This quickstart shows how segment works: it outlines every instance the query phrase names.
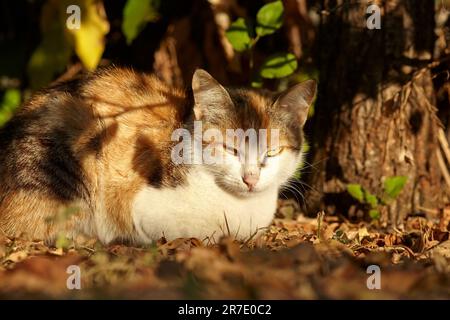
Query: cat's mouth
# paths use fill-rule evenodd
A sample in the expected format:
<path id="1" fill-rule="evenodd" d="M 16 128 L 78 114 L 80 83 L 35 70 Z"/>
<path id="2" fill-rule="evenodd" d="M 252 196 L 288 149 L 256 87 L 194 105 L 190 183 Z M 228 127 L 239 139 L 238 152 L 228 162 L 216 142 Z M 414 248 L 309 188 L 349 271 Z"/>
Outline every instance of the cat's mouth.
<path id="1" fill-rule="evenodd" d="M 236 194 L 237 192 L 239 196 L 244 197 L 250 197 L 258 194 L 264 190 L 265 189 L 260 188 L 257 186 L 250 187 L 244 186 L 242 186 L 242 189 L 236 190 Z"/>
<path id="2" fill-rule="evenodd" d="M 239 179 L 235 179 L 235 178 L 225 174 L 221 175 L 215 174 L 215 178 L 214 178 L 216 185 L 226 192 L 237 197 L 244 198 L 255 196 L 260 193 L 266 190 L 268 188 L 264 184 L 256 183 L 258 184 L 249 185 Z"/>
<path id="3" fill-rule="evenodd" d="M 220 181 L 216 181 L 217 185 L 223 190 L 235 196 L 242 198 L 250 197 L 260 193 L 261 189 L 257 187 L 253 187 L 249 188 L 245 185 L 231 185 L 219 180 Z"/>

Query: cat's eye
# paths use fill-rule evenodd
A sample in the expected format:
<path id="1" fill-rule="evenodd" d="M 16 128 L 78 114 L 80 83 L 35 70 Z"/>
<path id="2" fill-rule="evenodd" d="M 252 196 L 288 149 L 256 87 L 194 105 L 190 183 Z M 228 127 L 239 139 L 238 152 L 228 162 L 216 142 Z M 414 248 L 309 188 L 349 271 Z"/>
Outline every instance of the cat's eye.
<path id="1" fill-rule="evenodd" d="M 278 155 L 283 151 L 283 147 L 277 147 L 279 148 L 272 149 L 266 152 L 266 156 L 269 157 L 273 157 Z"/>

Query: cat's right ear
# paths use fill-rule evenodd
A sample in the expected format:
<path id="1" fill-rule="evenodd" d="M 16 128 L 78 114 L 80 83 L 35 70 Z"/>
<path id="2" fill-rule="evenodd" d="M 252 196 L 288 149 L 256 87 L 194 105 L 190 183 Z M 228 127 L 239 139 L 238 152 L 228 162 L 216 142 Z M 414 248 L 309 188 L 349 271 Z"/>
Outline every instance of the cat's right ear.
<path id="1" fill-rule="evenodd" d="M 220 113 L 225 111 L 227 106 L 232 105 L 232 101 L 226 89 L 215 80 L 209 73 L 202 69 L 197 69 L 194 73 L 192 81 L 192 86 L 195 104 L 194 107 L 195 120 L 201 120 L 210 115 Z"/>
<path id="2" fill-rule="evenodd" d="M 275 104 L 285 109 L 290 110 L 296 115 L 298 123 L 301 127 L 305 124 L 310 107 L 313 101 L 316 94 L 317 88 L 317 84 L 315 80 L 307 80 L 288 89 L 280 95 Z"/>

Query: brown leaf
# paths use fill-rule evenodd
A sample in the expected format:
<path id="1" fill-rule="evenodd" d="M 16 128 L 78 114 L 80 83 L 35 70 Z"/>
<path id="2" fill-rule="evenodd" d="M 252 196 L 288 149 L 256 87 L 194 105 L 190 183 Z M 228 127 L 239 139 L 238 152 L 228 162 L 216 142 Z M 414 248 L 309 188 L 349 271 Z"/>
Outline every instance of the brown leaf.
<path id="1" fill-rule="evenodd" d="M 6 259 L 6 261 L 10 261 L 14 263 L 24 260 L 28 255 L 28 252 L 24 250 L 20 251 L 19 251 L 11 253 Z"/>

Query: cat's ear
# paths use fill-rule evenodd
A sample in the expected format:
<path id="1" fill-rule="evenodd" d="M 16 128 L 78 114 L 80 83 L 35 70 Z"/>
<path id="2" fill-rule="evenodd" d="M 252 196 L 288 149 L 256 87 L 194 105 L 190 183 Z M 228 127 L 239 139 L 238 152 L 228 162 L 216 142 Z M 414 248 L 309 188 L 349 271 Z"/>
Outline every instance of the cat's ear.
<path id="1" fill-rule="evenodd" d="M 315 80 L 307 80 L 292 87 L 288 89 L 280 95 L 275 104 L 279 107 L 288 109 L 296 114 L 298 120 L 300 125 L 303 126 L 306 121 L 310 106 L 314 99 L 316 92 L 317 88 L 317 84 Z"/>
<path id="2" fill-rule="evenodd" d="M 201 120 L 206 116 L 222 112 L 227 109 L 225 107 L 232 105 L 232 101 L 226 89 L 221 85 L 207 72 L 201 69 L 197 69 L 194 73 L 192 81 L 192 86 L 195 104 L 194 107 L 195 120 Z"/>

